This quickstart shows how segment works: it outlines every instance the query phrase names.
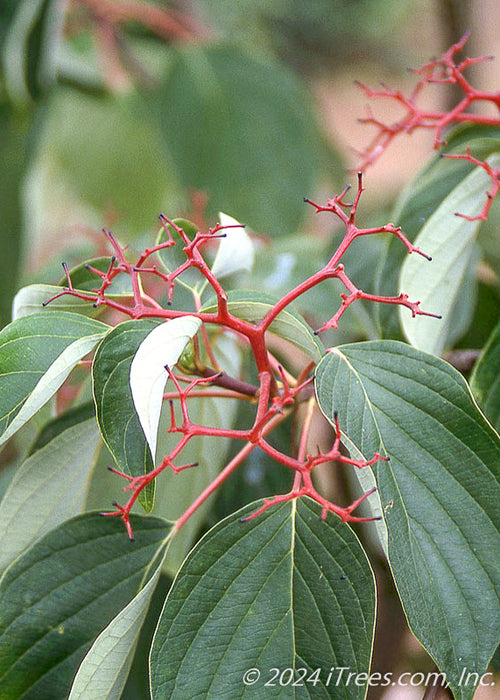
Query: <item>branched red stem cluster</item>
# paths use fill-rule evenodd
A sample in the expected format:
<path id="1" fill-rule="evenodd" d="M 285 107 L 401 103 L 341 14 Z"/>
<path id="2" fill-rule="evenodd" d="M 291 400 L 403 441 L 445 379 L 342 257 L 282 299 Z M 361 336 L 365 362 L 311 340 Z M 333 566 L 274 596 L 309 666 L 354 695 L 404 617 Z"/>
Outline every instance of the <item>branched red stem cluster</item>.
<path id="1" fill-rule="evenodd" d="M 199 318 L 203 323 L 201 337 L 209 358 L 214 358 L 205 324 L 211 324 L 232 332 L 244 340 L 251 348 L 258 374 L 258 387 L 206 367 L 199 359 L 192 377 L 187 377 L 173 368 L 167 368 L 175 390 L 168 393 L 171 409 L 170 432 L 179 436 L 178 443 L 150 473 L 134 476 L 110 468 L 129 482 L 123 490 L 132 492 L 125 506 L 115 504 L 116 511 L 104 515 L 121 517 L 125 523 L 129 536 L 133 537 L 129 519 L 130 512 L 141 491 L 167 467 L 176 472 L 189 468 L 196 468 L 195 464 L 178 465 L 178 459 L 190 439 L 203 436 L 241 440 L 245 444 L 240 451 L 178 520 L 175 528 L 180 528 L 189 517 L 246 457 L 257 447 L 296 473 L 290 493 L 268 498 L 250 518 L 257 516 L 273 504 L 308 495 L 321 505 L 323 518 L 330 510 L 346 521 L 364 520 L 351 514 L 367 494 L 346 508 L 331 503 L 317 492 L 310 475 L 317 465 L 333 461 L 361 468 L 385 459 L 377 452 L 368 460 L 356 460 L 341 454 L 341 435 L 338 420 L 335 415 L 335 439 L 330 451 L 309 455 L 306 448 L 310 421 L 305 420 L 297 456 L 286 454 L 270 444 L 265 437 L 304 400 L 314 401 L 307 389 L 312 381 L 310 363 L 296 379 L 280 365 L 267 349 L 266 332 L 279 313 L 306 291 L 327 279 L 338 278 L 347 289 L 338 310 L 317 332 L 336 327 L 341 316 L 351 304 L 360 299 L 408 307 L 413 315 L 422 314 L 431 315 L 419 308 L 419 302 L 408 301 L 407 295 L 386 297 L 365 293 L 349 279 L 340 260 L 347 249 L 358 237 L 386 232 L 397 236 L 411 253 L 415 252 L 427 258 L 425 254 L 409 242 L 399 228 L 391 224 L 373 228 L 359 228 L 356 224 L 356 214 L 363 188 L 359 173 L 357 193 L 352 204 L 344 202 L 349 187 L 322 206 L 306 199 L 318 212 L 329 212 L 342 221 L 346 230 L 342 241 L 325 266 L 289 292 L 257 323 L 246 322 L 229 312 L 227 293 L 212 273 L 202 254 L 202 248 L 208 242 L 225 235 L 224 227 L 218 224 L 206 233 L 199 232 L 192 238 L 178 225 L 161 214 L 160 219 L 166 234 L 165 241 L 145 250 L 133 263 L 127 259 L 126 251 L 109 231 L 104 232 L 113 250 L 108 269 L 104 272 L 88 266 L 100 281 L 92 292 L 75 289 L 66 266 L 67 285 L 46 304 L 66 294 L 119 312 L 132 319 L 153 317 L 168 320 L 187 314 L 172 307 L 175 284 L 181 275 L 189 269 L 196 269 L 212 288 L 217 298 L 217 311 L 204 312 L 195 298 L 195 310 L 188 313 Z M 195 423 L 191 420 L 188 405 L 193 395 L 209 395 L 215 385 L 231 397 L 237 396 L 255 402 L 256 408 L 252 425 L 245 429 L 225 429 Z M 186 260 L 173 271 L 160 270 L 154 254 L 176 245 L 180 240 Z M 168 302 L 164 308 L 143 290 L 143 280 L 151 275 L 163 282 Z M 118 301 L 109 297 L 108 293 L 115 279 L 123 273 L 130 278 L 132 290 L 130 298 Z M 173 408 L 174 400 L 178 402 L 182 419 L 178 422 Z"/>
<path id="2" fill-rule="evenodd" d="M 383 85 L 381 90 L 374 90 L 361 83 L 357 83 L 369 99 L 386 99 L 396 103 L 404 108 L 405 112 L 403 117 L 391 124 L 387 124 L 377 119 L 369 108 L 367 117 L 360 119 L 362 123 L 370 124 L 376 127 L 377 133 L 361 155 L 363 162 L 359 169 L 364 170 L 381 156 L 399 134 L 410 134 L 417 129 L 434 130 L 434 145 L 436 149 L 444 145 L 443 133 L 450 125 L 464 123 L 500 125 L 499 117 L 482 115 L 468 111 L 472 103 L 483 102 L 493 104 L 500 112 L 500 92 L 493 93 L 476 89 L 464 75 L 464 71 L 472 65 L 491 59 L 490 55 L 465 59 L 457 62 L 457 55 L 464 47 L 469 37 L 468 32 L 441 57 L 413 70 L 419 79 L 410 95 L 406 97 L 402 92 Z M 431 84 L 450 84 L 458 86 L 463 94 L 452 109 L 446 111 L 422 109 L 417 103 L 422 93 Z"/>

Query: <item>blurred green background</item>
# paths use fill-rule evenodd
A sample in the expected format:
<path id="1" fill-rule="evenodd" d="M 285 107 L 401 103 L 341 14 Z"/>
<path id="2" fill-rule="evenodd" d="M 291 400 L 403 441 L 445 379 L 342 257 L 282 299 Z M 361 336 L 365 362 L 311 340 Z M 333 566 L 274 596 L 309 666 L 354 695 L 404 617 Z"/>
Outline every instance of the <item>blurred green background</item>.
<path id="1" fill-rule="evenodd" d="M 167 2 L 104 0 L 3 0 L 0 6 L 0 246 L 0 325 L 8 323 L 14 290 L 31 281 L 57 282 L 62 259 L 70 264 L 104 252 L 101 227 L 110 227 L 119 238 L 138 248 L 155 238 L 159 212 L 193 219 L 198 225 L 213 224 L 220 209 L 230 214 L 264 237 L 281 237 L 281 249 L 287 249 L 286 237 L 306 232 L 321 236 L 302 197 L 329 197 L 352 177 L 345 169 L 357 165 L 353 151 L 369 141 L 370 131 L 356 122 L 367 99 L 353 85 L 354 77 L 376 85 L 381 78 L 395 85 L 410 84 L 407 68 L 439 53 L 471 27 L 475 31 L 468 47 L 473 53 L 491 40 L 491 12 L 498 14 L 494 3 L 433 0 L 198 0 Z M 376 166 L 368 175 L 370 217 L 390 207 L 400 187 L 429 156 L 429 140 L 417 141 L 397 157 L 398 164 Z"/>

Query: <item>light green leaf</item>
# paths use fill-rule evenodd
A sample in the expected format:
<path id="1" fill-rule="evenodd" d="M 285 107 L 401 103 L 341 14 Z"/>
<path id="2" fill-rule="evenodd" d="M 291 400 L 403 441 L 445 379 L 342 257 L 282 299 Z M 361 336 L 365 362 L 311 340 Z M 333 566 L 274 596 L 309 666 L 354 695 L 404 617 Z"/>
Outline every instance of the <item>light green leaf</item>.
<path id="1" fill-rule="evenodd" d="M 500 322 L 493 331 L 478 361 L 475 366 L 470 379 L 471 390 L 480 407 L 498 432 L 500 432 Z"/>
<path id="2" fill-rule="evenodd" d="M 483 674 L 500 638 L 500 577 L 498 565 L 500 546 L 500 439 L 477 409 L 464 378 L 446 362 L 401 343 L 393 341 L 375 341 L 332 348 L 318 366 L 316 376 L 316 393 L 322 411 L 331 422 L 337 409 L 342 432 L 367 459 L 377 450 L 388 455 L 391 462 L 379 462 L 374 470 L 388 534 L 389 562 L 412 630 L 446 675 L 456 699 L 469 700 L 474 689 L 458 683 L 463 670 Z"/>
<path id="3" fill-rule="evenodd" d="M 212 266 L 212 272 L 217 279 L 221 279 L 236 272 L 244 270 L 250 271 L 253 265 L 255 253 L 252 241 L 240 223 L 234 218 L 220 211 L 219 216 L 220 225 L 229 227 L 224 232 L 224 237 L 220 241 L 216 256 Z M 239 228 L 231 228 L 235 226 Z"/>
<path id="4" fill-rule="evenodd" d="M 151 686 L 153 699 L 183 700 L 195 696 L 217 700 L 224 697 L 238 699 L 248 695 L 243 679 L 246 670 L 257 667 L 263 675 L 250 692 L 257 697 L 284 697 L 281 685 L 263 687 L 272 668 L 291 669 L 298 684 L 297 694 L 304 698 L 348 697 L 353 700 L 365 698 L 366 688 L 359 685 L 346 686 L 342 679 L 337 686 L 327 686 L 328 669 L 345 666 L 355 673 L 368 673 L 373 639 L 375 604 L 374 579 L 366 556 L 351 528 L 329 513 L 325 521 L 320 520 L 320 507 L 309 499 L 301 499 L 271 508 L 253 520 L 241 523 L 239 518 L 250 515 L 261 504 L 253 503 L 217 524 L 197 545 L 187 557 L 168 595 L 155 635 L 151 652 Z M 324 669 L 315 686 L 305 680 L 317 668 Z"/>
<path id="5" fill-rule="evenodd" d="M 470 263 L 480 221 L 469 221 L 462 217 L 456 216 L 456 212 L 473 217 L 480 214 L 491 180 L 485 170 L 478 167 L 463 180 L 446 198 L 427 221 L 414 241 L 415 245 L 432 257 L 432 262 L 428 263 L 416 254 L 408 256 L 402 266 L 400 276 L 400 288 L 413 300 L 420 300 L 422 309 L 442 315 L 442 319 L 420 316 L 412 318 L 407 309 L 400 307 L 400 320 L 407 338 L 415 347 L 436 354 L 442 351 L 449 333 L 453 307 Z M 500 166 L 500 155 L 493 155 L 487 160 L 493 168 Z"/>
<path id="6" fill-rule="evenodd" d="M 133 358 L 130 368 L 130 388 L 135 408 L 141 425 L 150 449 L 153 461 L 156 459 L 156 449 L 158 428 L 163 399 L 164 388 L 169 376 L 166 367 L 173 368 L 177 362 L 187 344 L 197 333 L 202 324 L 201 320 L 193 316 L 189 315 L 173 319 L 155 327 L 140 344 Z"/>
<path id="7" fill-rule="evenodd" d="M 324 346 L 304 319 L 292 306 L 287 306 L 268 327 L 270 331 L 287 340 L 304 351 L 311 359 L 318 361 L 324 352 Z M 263 319 L 275 304 L 279 301 L 279 297 L 275 297 L 266 293 L 249 290 L 230 290 L 228 294 L 228 309 L 231 314 L 245 321 L 256 323 Z M 217 308 L 215 301 L 211 299 L 202 307 L 201 312 L 214 313 Z"/>
<path id="8" fill-rule="evenodd" d="M 130 602 L 109 624 L 100 634 L 81 663 L 72 685 L 69 700 L 120 700 L 133 659 L 143 624 L 162 569 L 162 560 L 158 564 L 149 581 Z"/>
<path id="9" fill-rule="evenodd" d="M 92 372 L 94 397 L 99 427 L 104 441 L 113 456 L 119 470 L 132 476 L 140 475 L 151 471 L 154 467 L 150 451 L 135 408 L 130 387 L 130 366 L 140 344 L 152 330 L 158 325 L 158 321 L 144 319 L 120 323 L 106 336 L 97 349 L 94 359 Z M 141 492 L 139 499 L 144 508 L 151 510 L 154 499 L 154 482 Z"/>
<path id="10" fill-rule="evenodd" d="M 407 187 L 402 193 L 396 205 L 392 220 L 402 227 L 403 232 L 410 241 L 414 242 L 418 234 L 427 221 L 450 194 L 474 169 L 474 165 L 465 160 L 444 158 L 437 154 L 426 167 Z M 469 147 L 472 155 L 482 161 L 500 150 L 500 127 L 492 125 L 461 125 L 450 134 L 443 152 L 447 154 L 464 154 Z M 376 277 L 375 293 L 386 295 L 394 295 L 400 292 L 399 279 L 402 265 L 408 256 L 407 248 L 393 235 L 387 241 L 385 254 L 379 261 Z M 389 338 L 402 339 L 398 310 L 389 305 L 379 304 L 376 308 L 380 329 L 383 336 Z M 431 262 L 427 267 L 429 274 L 433 268 Z"/>
<path id="11" fill-rule="evenodd" d="M 13 320 L 42 311 L 42 304 L 61 292 L 61 288 L 55 285 L 37 284 L 33 284 L 24 287 L 18 291 L 13 301 L 12 314 Z M 65 295 L 53 301 L 46 307 L 46 311 L 58 310 L 62 310 L 70 312 L 83 313 L 86 315 L 95 315 L 100 310 L 93 307 L 92 303 L 70 295 Z"/>
<path id="12" fill-rule="evenodd" d="M 61 433 L 26 459 L 14 476 L 0 504 L 0 529 L 3 541 L 0 551 L 0 571 L 4 570 L 14 559 L 39 537 L 83 510 L 89 482 L 100 444 L 100 435 L 95 419 L 90 419 L 73 426 Z"/>
<path id="13" fill-rule="evenodd" d="M 33 284 L 26 286 L 19 290 L 13 300 L 12 313 L 13 320 L 42 310 L 42 305 L 56 295 L 61 293 L 61 287 L 67 287 L 67 279 L 65 275 L 60 281 L 59 285 Z M 96 291 L 101 285 L 102 281 L 98 275 L 88 269 L 89 264 L 92 268 L 106 273 L 110 265 L 110 258 L 100 257 L 79 265 L 69 271 L 70 280 L 74 289 L 81 292 Z M 94 307 L 93 303 L 68 294 L 55 299 L 46 307 L 45 311 L 58 310 L 64 310 L 84 314 L 88 316 L 94 316 L 105 310 L 103 306 Z M 116 277 L 106 291 L 106 298 L 113 300 L 122 300 L 133 295 L 130 279 L 127 275 L 123 274 Z"/>
<path id="14" fill-rule="evenodd" d="M 119 519 L 101 517 L 95 513 L 87 513 L 65 522 L 38 541 L 7 569 L 0 582 L 0 696 L 14 700 L 21 698 L 43 699 L 67 697 L 75 674 L 84 656 L 99 633 L 134 597 L 169 532 L 170 525 L 155 518 L 131 517 L 136 542 L 130 542 Z"/>
<path id="15" fill-rule="evenodd" d="M 0 445 L 6 441 L 44 405 L 63 383 L 77 363 L 94 348 L 97 343 L 109 331 L 109 326 L 97 321 L 64 311 L 54 311 L 50 313 L 43 312 L 20 318 L 10 324 L 0 332 Z"/>

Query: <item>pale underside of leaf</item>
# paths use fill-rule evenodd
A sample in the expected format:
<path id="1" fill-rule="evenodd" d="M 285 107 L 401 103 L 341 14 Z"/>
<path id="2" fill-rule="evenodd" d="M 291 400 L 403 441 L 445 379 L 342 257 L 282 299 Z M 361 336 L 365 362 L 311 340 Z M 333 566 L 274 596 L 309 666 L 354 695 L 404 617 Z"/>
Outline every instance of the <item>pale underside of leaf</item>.
<path id="1" fill-rule="evenodd" d="M 480 221 L 469 221 L 455 213 L 475 217 L 481 212 L 491 180 L 486 172 L 478 167 L 469 174 L 446 198 L 427 221 L 415 239 L 414 244 L 433 258 L 430 263 L 415 254 L 407 256 L 401 268 L 399 287 L 411 300 L 420 301 L 423 310 L 442 315 L 441 319 L 420 315 L 412 318 L 407 309 L 399 308 L 401 324 L 407 338 L 416 348 L 439 355 L 445 346 L 454 304 L 470 263 Z M 493 168 L 500 164 L 500 155 L 493 155 L 487 160 Z"/>
<path id="2" fill-rule="evenodd" d="M 140 632 L 150 605 L 151 599 L 161 574 L 165 554 L 159 562 L 149 580 L 134 598 L 130 602 L 109 624 L 97 638 L 83 660 L 75 677 L 68 700 L 120 700 L 136 650 Z"/>
<path id="3" fill-rule="evenodd" d="M 2 532 L 3 542 L 0 552 L 0 571 L 4 570 L 26 547 L 39 537 L 68 519 L 83 511 L 89 480 L 100 444 L 100 434 L 94 418 L 71 427 L 32 455 L 23 463 L 11 482 L 0 505 L 0 532 Z"/>
<path id="4" fill-rule="evenodd" d="M 39 312 L 43 309 L 42 305 L 56 295 L 61 293 L 62 289 L 60 286 L 41 284 L 33 284 L 21 288 L 14 297 L 12 308 L 12 320 L 35 313 Z M 47 312 L 55 309 L 79 313 L 89 316 L 97 315 L 102 309 L 102 307 L 94 307 L 92 303 L 87 300 L 78 298 L 72 295 L 66 294 L 54 300 L 46 307 Z M 115 294 L 108 291 L 106 297 L 113 300 L 125 299 L 131 296 L 131 294 Z M 88 291 L 83 290 L 86 295 Z"/>
<path id="5" fill-rule="evenodd" d="M 184 316 L 169 321 L 154 328 L 140 345 L 132 361 L 130 371 L 130 386 L 134 404 L 154 462 L 156 455 L 157 435 L 160 416 L 163 400 L 163 391 L 169 375 L 166 367 L 172 368 L 177 362 L 187 344 L 194 336 L 201 326 L 201 322 L 198 318 L 191 316 Z"/>
<path id="6" fill-rule="evenodd" d="M 234 218 L 220 211 L 219 216 L 219 221 L 222 226 L 231 227 L 225 229 L 224 234 L 220 241 L 216 256 L 212 266 L 212 272 L 217 279 L 221 279 L 234 273 L 245 270 L 250 271 L 252 268 L 254 260 L 254 249 L 252 241 L 241 224 Z"/>

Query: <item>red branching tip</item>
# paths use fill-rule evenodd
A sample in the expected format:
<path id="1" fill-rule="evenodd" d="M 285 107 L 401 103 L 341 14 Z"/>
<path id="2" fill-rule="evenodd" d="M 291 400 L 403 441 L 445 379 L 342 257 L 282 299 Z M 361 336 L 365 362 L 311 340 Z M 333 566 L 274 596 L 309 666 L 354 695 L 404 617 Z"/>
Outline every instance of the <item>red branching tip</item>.
<path id="1" fill-rule="evenodd" d="M 441 154 L 445 158 L 459 160 L 465 160 L 476 166 L 480 167 L 487 173 L 491 180 L 491 189 L 485 193 L 485 202 L 480 212 L 475 216 L 466 215 L 456 211 L 455 215 L 470 221 L 478 221 L 487 220 L 491 206 L 500 189 L 500 168 L 492 168 L 488 162 L 477 159 L 471 153 L 470 147 L 467 147 L 466 154 Z"/>
<path id="2" fill-rule="evenodd" d="M 333 504 L 326 503 L 323 505 L 322 518 L 326 517 L 327 510 L 330 510 L 335 513 L 341 518 L 343 522 L 368 522 L 381 519 L 379 516 L 375 517 L 357 517 L 351 515 L 354 510 L 373 493 L 377 490 L 376 486 L 357 499 L 349 506 L 345 508 L 342 508 Z"/>
<path id="3" fill-rule="evenodd" d="M 73 290 L 73 287 L 68 268 L 66 262 L 62 262 L 62 266 L 65 274 L 68 285 L 68 290 Z"/>
<path id="4" fill-rule="evenodd" d="M 167 235 L 166 246 L 172 246 L 176 244 L 172 236 L 169 226 L 173 228 L 185 242 L 189 242 L 182 228 L 177 225 L 162 213 L 159 216 L 160 221 Z"/>
<path id="5" fill-rule="evenodd" d="M 341 306 L 331 319 L 323 324 L 323 326 L 315 331 L 316 334 L 332 328 L 336 329 L 338 326 L 338 321 L 349 306 L 358 299 L 364 299 L 368 301 L 372 301 L 381 303 L 404 306 L 410 309 L 412 316 L 423 315 L 439 319 L 443 316 L 430 312 L 424 311 L 420 309 L 420 301 L 414 302 L 408 300 L 408 295 L 403 293 L 396 297 L 387 297 L 366 293 L 356 288 L 350 295 L 341 294 L 342 302 Z"/>
<path id="6" fill-rule="evenodd" d="M 331 503 L 322 497 L 313 489 L 304 486 L 298 491 L 293 490 L 288 493 L 264 499 L 263 503 L 258 509 L 247 516 L 240 519 L 241 523 L 251 521 L 273 506 L 307 495 L 317 502 L 322 508 L 320 519 L 325 521 L 328 512 L 332 512 L 339 516 L 343 522 L 368 522 L 381 519 L 379 516 L 375 517 L 361 517 L 353 516 L 352 513 L 363 501 L 376 491 L 375 487 L 357 499 L 349 506 L 344 508 Z"/>
<path id="7" fill-rule="evenodd" d="M 126 506 L 119 505 L 116 501 L 111 504 L 118 510 L 111 512 L 102 512 L 100 515 L 104 517 L 114 517 L 119 516 L 123 521 L 125 525 L 130 541 L 135 541 L 131 524 L 129 519 L 130 513 Z"/>
<path id="8" fill-rule="evenodd" d="M 407 249 L 409 254 L 416 253 L 420 255 L 429 261 L 433 258 L 427 254 L 411 243 L 402 232 L 401 227 L 397 227 L 390 223 L 383 227 L 384 231 L 393 234 L 403 242 Z"/>
<path id="9" fill-rule="evenodd" d="M 404 108 L 406 113 L 400 120 L 391 124 L 387 124 L 375 118 L 369 109 L 367 117 L 359 120 L 376 128 L 375 136 L 361 155 L 363 159 L 362 170 L 374 163 L 398 135 L 403 133 L 410 134 L 416 129 L 430 129 L 434 131 L 434 149 L 444 144 L 442 133 L 449 125 L 460 123 L 499 124 L 499 118 L 482 115 L 468 110 L 469 106 L 476 101 L 490 102 L 500 110 L 500 93 L 490 93 L 474 88 L 464 76 L 464 72 L 470 65 L 490 59 L 489 56 L 466 58 L 460 62 L 456 62 L 456 54 L 463 49 L 469 36 L 468 33 L 438 59 L 428 62 L 419 68 L 412 71 L 420 77 L 411 94 L 406 97 L 399 91 L 393 90 L 383 85 L 381 90 L 375 91 L 362 84 L 357 83 L 369 99 L 383 98 L 391 100 Z M 454 107 L 447 112 L 422 110 L 417 104 L 417 99 L 429 83 L 446 84 L 455 84 L 460 88 L 463 94 Z"/>
<path id="10" fill-rule="evenodd" d="M 109 465 L 107 469 L 113 473 L 122 477 L 129 481 L 131 481 L 135 478 L 113 467 L 110 466 Z"/>
<path id="11" fill-rule="evenodd" d="M 293 500 L 300 496 L 301 494 L 297 492 L 291 491 L 290 493 L 275 496 L 271 498 L 267 498 L 263 500 L 263 505 L 249 515 L 245 517 L 240 519 L 241 523 L 247 522 L 253 520 L 271 507 L 278 504 Z"/>
<path id="12" fill-rule="evenodd" d="M 168 464 L 174 473 L 177 474 L 185 470 L 199 466 L 199 462 L 195 462 L 179 466 L 176 466 L 173 462 L 173 461 L 168 458 L 166 458 L 166 460 Z"/>

